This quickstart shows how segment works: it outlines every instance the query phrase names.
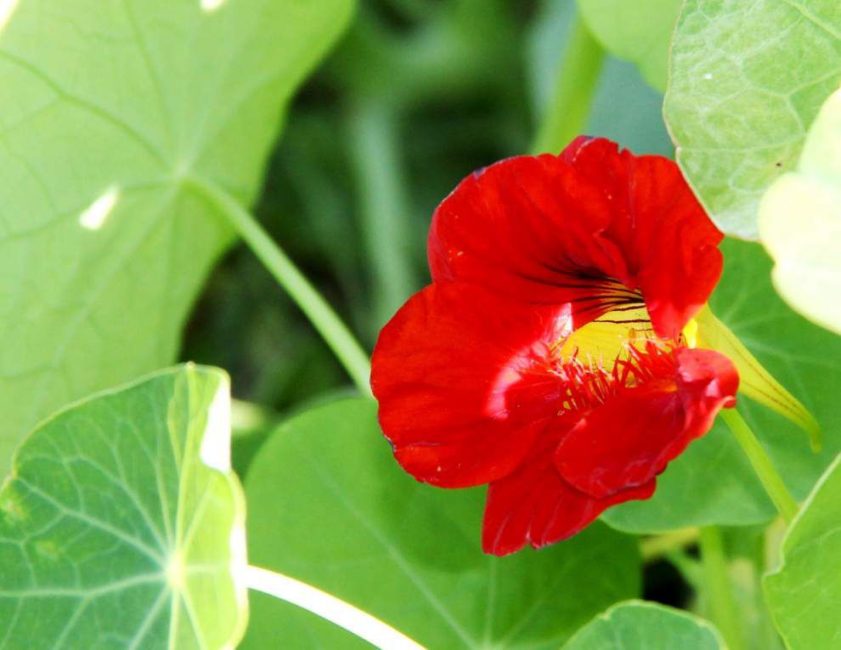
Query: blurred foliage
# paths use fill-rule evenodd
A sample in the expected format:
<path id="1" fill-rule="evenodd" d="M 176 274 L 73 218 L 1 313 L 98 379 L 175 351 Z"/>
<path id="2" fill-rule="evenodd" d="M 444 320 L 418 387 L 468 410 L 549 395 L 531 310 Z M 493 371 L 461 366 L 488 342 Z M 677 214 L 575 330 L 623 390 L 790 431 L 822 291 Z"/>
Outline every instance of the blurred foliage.
<path id="1" fill-rule="evenodd" d="M 401 302 L 426 282 L 425 235 L 433 209 L 465 175 L 500 158 L 527 152 L 564 48 L 575 6 L 568 0 L 362 0 L 348 34 L 293 104 L 282 141 L 277 145 L 257 211 L 268 230 L 371 348 L 379 328 Z M 344 373 L 322 341 L 249 251 L 239 246 L 216 269 L 188 327 L 182 357 L 227 368 L 232 373 L 235 395 L 284 413 L 323 392 L 348 384 Z M 587 131 L 613 138 L 636 152 L 671 153 L 660 110 L 662 97 L 644 83 L 634 65 L 609 58 L 603 71 Z"/>

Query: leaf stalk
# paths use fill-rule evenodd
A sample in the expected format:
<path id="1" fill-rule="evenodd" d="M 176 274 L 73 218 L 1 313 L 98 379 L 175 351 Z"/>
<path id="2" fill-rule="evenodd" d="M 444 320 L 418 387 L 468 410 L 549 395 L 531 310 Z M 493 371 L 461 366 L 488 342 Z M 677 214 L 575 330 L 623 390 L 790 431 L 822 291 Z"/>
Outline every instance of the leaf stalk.
<path id="1" fill-rule="evenodd" d="M 735 408 L 721 410 L 721 416 L 746 454 L 756 474 L 774 505 L 787 524 L 791 523 L 798 511 L 798 504 L 790 493 L 767 452 L 759 441 L 756 435 L 741 415 Z"/>
<path id="2" fill-rule="evenodd" d="M 245 571 L 245 580 L 249 589 L 256 590 L 302 608 L 352 633 L 379 648 L 392 648 L 396 650 L 425 650 L 422 646 L 391 626 L 350 604 L 312 586 L 287 576 L 255 566 L 248 566 Z"/>
<path id="3" fill-rule="evenodd" d="M 245 209 L 232 195 L 195 175 L 184 179 L 185 186 L 191 188 L 202 198 L 206 200 L 219 211 L 308 318 L 344 367 L 358 389 L 365 395 L 371 395 L 369 383 L 370 371 L 370 361 L 367 354 L 336 312 L 267 233 L 252 214 Z"/>

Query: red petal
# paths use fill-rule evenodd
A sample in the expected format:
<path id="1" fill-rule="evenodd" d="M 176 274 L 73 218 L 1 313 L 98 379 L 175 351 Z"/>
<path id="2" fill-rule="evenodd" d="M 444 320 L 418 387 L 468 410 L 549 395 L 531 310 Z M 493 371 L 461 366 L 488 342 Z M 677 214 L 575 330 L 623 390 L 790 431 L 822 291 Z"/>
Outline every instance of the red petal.
<path id="1" fill-rule="evenodd" d="M 635 217 L 631 248 L 637 255 L 635 282 L 643 294 L 655 331 L 661 336 L 675 338 L 687 323 L 705 304 L 721 276 L 724 258 L 718 248 L 723 236 L 709 219 L 687 185 L 676 165 L 668 159 L 655 156 L 644 156 L 634 160 L 632 179 L 632 213 Z"/>
<path id="2" fill-rule="evenodd" d="M 675 354 L 671 376 L 654 377 L 635 387 L 624 390 L 588 415 L 560 442 L 555 455 L 555 462 L 563 478 L 576 488 L 596 498 L 603 498 L 629 488 L 646 484 L 664 470 L 668 462 L 681 453 L 690 442 L 709 431 L 720 408 L 734 406 L 739 377 L 731 361 L 719 353 L 707 350 L 680 349 Z"/>
<path id="3" fill-rule="evenodd" d="M 496 555 L 504 555 L 515 552 L 528 543 L 537 549 L 574 535 L 591 523 L 608 507 L 628 500 L 649 498 L 654 492 L 655 482 L 620 492 L 603 499 L 597 499 L 576 490 L 563 480 L 554 466 L 551 456 L 558 436 L 547 436 L 536 448 L 525 463 L 512 474 L 492 483 L 489 487 L 483 525 L 482 543 L 484 551 Z"/>
<path id="4" fill-rule="evenodd" d="M 452 283 L 432 284 L 409 300 L 382 331 L 373 355 L 372 388 L 379 402 L 379 421 L 402 466 L 419 480 L 446 487 L 462 487 L 490 482 L 512 471 L 523 460 L 545 419 L 554 415 L 564 385 L 545 370 L 548 344 L 558 340 L 570 328 L 568 309 L 529 306 L 502 299 L 481 288 Z"/>
<path id="5" fill-rule="evenodd" d="M 532 302 L 562 303 L 578 294 L 564 275 L 593 267 L 593 259 L 597 259 L 600 266 L 613 267 L 622 264 L 621 252 L 609 242 L 600 242 L 599 235 L 610 223 L 610 209 L 598 186 L 588 182 L 560 158 L 548 154 L 537 157 L 523 156 L 504 160 L 467 177 L 436 210 L 431 227 L 428 245 L 430 267 L 434 281 L 457 279 L 475 282 L 508 296 Z M 584 283 L 584 288 L 591 292 L 591 283 Z"/>
<path id="6" fill-rule="evenodd" d="M 570 163 L 575 163 L 577 157 L 582 150 L 588 146 L 595 143 L 598 147 L 600 142 L 605 143 L 610 143 L 610 141 L 604 138 L 595 138 L 590 136 L 583 135 L 575 137 L 559 155 L 566 161 Z"/>
<path id="7" fill-rule="evenodd" d="M 720 276 L 723 261 L 717 247 L 722 237 L 702 209 L 672 161 L 658 156 L 635 156 L 607 140 L 578 138 L 560 155 L 522 156 L 502 161 L 466 178 L 435 212 L 427 251 L 434 280 L 469 280 L 521 301 L 559 303 L 599 292 L 598 278 L 614 278 L 629 288 L 642 290 L 655 328 L 661 336 L 674 337 L 705 302 Z M 587 321 L 576 318 L 577 326 Z"/>

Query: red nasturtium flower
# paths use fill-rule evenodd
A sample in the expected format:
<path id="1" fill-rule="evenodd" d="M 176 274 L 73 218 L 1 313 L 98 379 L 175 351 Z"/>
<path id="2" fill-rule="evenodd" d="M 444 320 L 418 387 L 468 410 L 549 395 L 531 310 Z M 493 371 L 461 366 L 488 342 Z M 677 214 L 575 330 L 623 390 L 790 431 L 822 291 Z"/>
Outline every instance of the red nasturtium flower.
<path id="1" fill-rule="evenodd" d="M 421 481 L 450 489 L 489 484 L 482 537 L 484 551 L 502 556 L 529 544 L 538 548 L 576 534 L 612 505 L 653 495 L 657 475 L 695 439 L 709 430 L 719 409 L 734 406 L 740 376 L 729 356 L 704 347 L 697 320 L 722 271 L 721 235 L 703 211 L 673 162 L 660 156 L 635 156 L 605 139 L 576 138 L 560 155 L 523 156 L 501 161 L 466 178 L 435 212 L 427 247 L 433 283 L 411 298 L 383 329 L 373 355 L 372 389 L 379 402 L 379 420 L 402 468 Z M 734 342 L 718 348 L 748 354 Z M 705 323 L 718 323 L 709 313 Z"/>

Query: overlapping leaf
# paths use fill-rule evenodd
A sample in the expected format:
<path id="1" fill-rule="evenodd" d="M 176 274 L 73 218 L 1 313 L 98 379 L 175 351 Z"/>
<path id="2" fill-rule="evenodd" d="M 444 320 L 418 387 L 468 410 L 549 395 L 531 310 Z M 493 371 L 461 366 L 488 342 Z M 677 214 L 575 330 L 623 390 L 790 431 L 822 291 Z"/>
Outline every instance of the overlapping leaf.
<path id="1" fill-rule="evenodd" d="M 660 605 L 641 601 L 629 601 L 613 606 L 577 632 L 562 650 L 725 650 L 725 645 L 716 629 L 706 621 L 685 612 Z"/>
<path id="2" fill-rule="evenodd" d="M 0 472 L 5 471 L 13 446 L 34 423 L 68 401 L 171 362 L 177 352 L 182 322 L 210 266 L 231 239 L 230 229 L 208 206 L 184 189 L 182 179 L 195 174 L 249 202 L 255 197 L 266 155 L 277 133 L 281 110 L 295 87 L 335 37 L 347 19 L 351 0 L 21 0 L 0 3 L 0 83 L 4 97 L 0 111 L 0 328 L 3 345 L 0 355 Z"/>
<path id="3" fill-rule="evenodd" d="M 787 174 L 776 181 L 763 198 L 760 209 L 760 230 L 762 239 L 776 261 L 773 275 L 775 285 L 780 293 L 791 305 L 809 318 L 841 334 L 841 280 L 841 142 L 841 91 L 836 91 L 827 101 L 811 129 L 796 172 Z"/>
<path id="4" fill-rule="evenodd" d="M 838 617 L 838 604 L 841 599 L 841 576 L 838 571 L 838 559 L 841 555 L 841 456 L 839 456 L 816 486 L 784 540 L 782 566 L 764 580 L 769 606 L 776 624 L 790 650 L 806 650 L 835 647 L 841 635 L 841 621 Z"/>
<path id="5" fill-rule="evenodd" d="M 232 647 L 242 634 L 246 616 L 246 594 L 241 579 L 245 564 L 244 505 L 241 488 L 229 468 L 230 429 L 228 383 L 224 373 L 210 369 L 185 367 L 163 372 L 124 389 L 99 395 L 56 415 L 28 437 L 16 454 L 12 476 L 0 492 L 0 648 L 171 648 L 188 649 Z"/>
<path id="6" fill-rule="evenodd" d="M 677 158 L 686 176 L 717 224 L 728 234 L 757 239 L 758 200 L 775 179 L 795 165 L 809 127 L 826 97 L 841 84 L 841 4 L 832 0 L 722 0 L 717 2 L 686 0 L 673 39 L 669 86 L 665 102 L 665 116 L 677 148 Z"/>

